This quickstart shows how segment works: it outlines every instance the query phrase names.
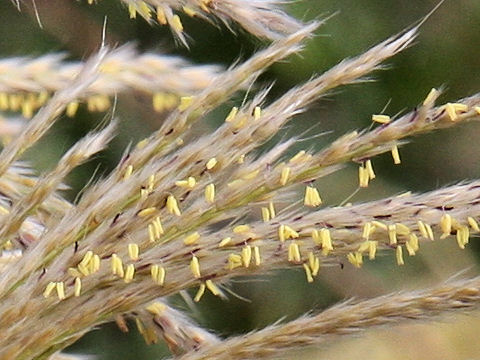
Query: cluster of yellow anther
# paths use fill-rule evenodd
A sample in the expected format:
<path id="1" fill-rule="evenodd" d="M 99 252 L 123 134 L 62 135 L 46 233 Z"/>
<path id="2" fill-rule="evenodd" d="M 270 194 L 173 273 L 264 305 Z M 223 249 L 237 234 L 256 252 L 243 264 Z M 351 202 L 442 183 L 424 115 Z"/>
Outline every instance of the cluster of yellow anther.
<path id="1" fill-rule="evenodd" d="M 249 268 L 253 259 L 255 266 L 259 266 L 262 260 L 261 259 L 260 250 L 258 246 L 245 245 L 241 250 L 240 254 L 236 253 L 230 253 L 227 258 L 227 268 L 230 270 L 241 267 Z"/>
<path id="2" fill-rule="evenodd" d="M 311 236 L 313 240 L 316 245 L 321 247 L 322 251 L 322 255 L 326 256 L 330 253 L 329 252 L 333 250 L 333 244 L 332 242 L 330 230 L 327 228 L 323 228 L 319 230 L 313 228 Z"/>
<path id="3" fill-rule="evenodd" d="M 49 282 L 46 287 L 42 295 L 46 298 L 50 296 L 54 289 L 55 291 L 56 289 L 57 296 L 59 300 L 63 300 L 66 299 L 64 282 Z"/>
<path id="4" fill-rule="evenodd" d="M 305 190 L 304 203 L 305 206 L 314 207 L 321 205 L 322 201 L 319 194 L 318 190 L 315 187 L 311 186 L 307 186 Z"/>
<path id="5" fill-rule="evenodd" d="M 276 214 L 275 208 L 273 202 L 270 201 L 268 205 L 268 207 L 263 207 L 261 208 L 262 218 L 264 222 L 267 222 L 274 218 L 275 218 Z"/>
<path id="6" fill-rule="evenodd" d="M 151 265 L 150 269 L 151 273 L 151 277 L 154 282 L 159 285 L 162 286 L 164 285 L 166 275 L 166 271 L 164 267 L 154 264 L 155 265 Z"/>
<path id="7" fill-rule="evenodd" d="M 87 251 L 84 256 L 83 258 L 77 266 L 78 271 L 84 276 L 87 276 L 98 271 L 100 268 L 100 259 L 99 255 L 95 254 L 91 251 Z M 77 274 L 75 273 L 75 275 L 79 275 Z M 70 271 L 73 272 L 73 270 Z"/>
<path id="8" fill-rule="evenodd" d="M 163 235 L 164 231 L 163 227 L 161 223 L 160 217 L 155 217 L 152 221 L 148 226 L 148 233 L 150 242 L 154 242 L 160 239 L 161 235 Z"/>
<path id="9" fill-rule="evenodd" d="M 0 111 L 9 111 L 16 112 L 21 111 L 22 115 L 26 118 L 31 118 L 36 110 L 45 104 L 49 97 L 48 92 L 32 93 L 8 93 L 0 92 Z"/>
<path id="10" fill-rule="evenodd" d="M 153 94 L 152 99 L 152 105 L 154 110 L 158 112 L 161 112 L 171 110 L 178 106 L 179 102 L 179 96 L 171 93 L 160 93 L 158 92 Z"/>
<path id="11" fill-rule="evenodd" d="M 359 168 L 359 186 L 362 188 L 366 188 L 371 180 L 375 179 L 375 175 L 371 161 L 372 160 L 366 160 Z"/>
<path id="12" fill-rule="evenodd" d="M 294 239 L 299 237 L 299 234 L 293 229 L 289 226 L 283 224 L 279 226 L 278 231 L 278 236 L 280 241 L 283 242 L 288 239 Z"/>

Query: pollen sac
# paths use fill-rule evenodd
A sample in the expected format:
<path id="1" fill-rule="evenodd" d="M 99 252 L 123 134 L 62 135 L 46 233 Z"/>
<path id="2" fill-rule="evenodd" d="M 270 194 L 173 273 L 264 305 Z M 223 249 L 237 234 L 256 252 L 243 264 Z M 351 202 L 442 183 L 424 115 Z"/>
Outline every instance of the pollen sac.
<path id="1" fill-rule="evenodd" d="M 387 124 L 391 122 L 391 120 L 390 116 L 386 115 L 372 115 L 372 121 L 375 122 L 382 124 Z"/>
<path id="2" fill-rule="evenodd" d="M 200 234 L 197 232 L 195 232 L 191 234 L 184 238 L 184 244 L 187 245 L 191 245 L 196 244 L 199 239 L 200 239 Z"/>
<path id="3" fill-rule="evenodd" d="M 169 195 L 167 199 L 166 205 L 167 209 L 170 213 L 175 215 L 177 216 L 181 216 L 181 213 L 176 199 L 173 195 Z"/>
<path id="4" fill-rule="evenodd" d="M 210 184 L 206 186 L 205 191 L 205 198 L 208 203 L 214 203 L 215 199 L 215 186 L 214 184 Z"/>
<path id="5" fill-rule="evenodd" d="M 155 315 L 159 316 L 163 314 L 166 309 L 167 308 L 165 304 L 158 302 L 154 302 L 146 307 L 146 310 L 152 314 Z"/>
<path id="6" fill-rule="evenodd" d="M 191 271 L 195 278 L 200 278 L 201 276 L 199 261 L 197 257 L 195 256 L 193 256 L 190 263 L 190 267 Z"/>
<path id="7" fill-rule="evenodd" d="M 311 186 L 307 186 L 305 191 L 304 204 L 305 206 L 314 207 L 321 205 L 322 201 L 319 194 L 317 189 Z"/>
<path id="8" fill-rule="evenodd" d="M 395 146 L 393 146 L 391 152 L 394 164 L 396 164 L 396 165 L 401 163 L 401 161 L 398 148 L 395 144 Z"/>

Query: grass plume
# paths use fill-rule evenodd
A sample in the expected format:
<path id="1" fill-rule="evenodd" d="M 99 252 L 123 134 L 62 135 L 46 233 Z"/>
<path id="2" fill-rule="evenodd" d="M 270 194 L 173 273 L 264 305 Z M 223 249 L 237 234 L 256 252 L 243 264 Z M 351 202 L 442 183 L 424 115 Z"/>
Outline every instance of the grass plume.
<path id="1" fill-rule="evenodd" d="M 425 290 L 407 291 L 355 302 L 349 300 L 323 311 L 237 337 L 223 339 L 200 326 L 167 301 L 170 296 L 194 289 L 191 303 L 199 302 L 206 292 L 226 300 L 229 296 L 228 280 L 242 276 L 253 277 L 281 269 L 301 269 L 308 284 L 316 281 L 324 267 L 347 263 L 361 269 L 364 261 L 394 251 L 397 265 L 405 265 L 405 255 L 415 256 L 423 245 L 434 240 L 455 241 L 461 250 L 480 232 L 479 179 L 419 194 L 406 194 L 340 206 L 325 206 L 320 180 L 354 163 L 358 168 L 358 188 L 366 188 L 376 177 L 372 163 L 376 156 L 390 151 L 394 164 L 401 164 L 399 148 L 413 137 L 480 119 L 480 94 L 439 105 L 440 90 L 432 89 L 414 110 L 401 116 L 372 115 L 372 125 L 364 130 L 347 132 L 319 150 L 304 149 L 291 156 L 290 151 L 302 137 L 285 138 L 272 147 L 259 150 L 309 106 L 341 86 L 360 83 L 389 59 L 412 45 L 419 31 L 418 25 L 391 37 L 359 55 L 343 61 L 270 101 L 271 87 L 259 88 L 256 81 L 271 65 L 301 51 L 323 22 L 301 23 L 278 8 L 279 2 L 268 0 L 181 0 L 123 0 L 132 18 L 139 14 L 151 23 L 153 19 L 170 27 L 181 42 L 187 43 L 181 20 L 173 11 L 206 20 L 219 19 L 230 27 L 233 22 L 254 35 L 273 41 L 247 59 L 224 70 L 220 66 L 192 65 L 185 60 L 152 52 L 137 53 L 130 44 L 111 50 L 103 45 L 88 61 L 66 62 L 58 55 L 0 60 L 0 111 L 22 113 L 22 119 L 12 118 L 18 129 L 10 130 L 10 123 L 0 125 L 0 134 L 6 136 L 0 158 L 0 359 L 70 359 L 60 352 L 99 325 L 114 321 L 126 332 L 131 318 L 148 344 L 163 340 L 178 359 L 241 359 L 279 357 L 283 352 L 399 321 L 428 320 L 440 315 L 479 307 L 479 277 L 438 285 Z M 36 145 L 62 116 L 74 116 L 79 102 L 86 102 L 88 110 L 106 111 L 118 93 L 131 94 L 139 91 L 152 97 L 151 110 L 167 114 L 156 131 L 127 149 L 111 172 L 87 185 L 75 203 L 62 198 L 67 174 L 106 148 L 120 125 L 117 119 L 77 141 L 50 170 L 40 175 L 21 160 L 26 151 Z M 222 124 L 209 133 L 198 134 L 198 126 L 222 104 L 229 105 Z M 234 95 L 247 89 L 243 102 Z"/>

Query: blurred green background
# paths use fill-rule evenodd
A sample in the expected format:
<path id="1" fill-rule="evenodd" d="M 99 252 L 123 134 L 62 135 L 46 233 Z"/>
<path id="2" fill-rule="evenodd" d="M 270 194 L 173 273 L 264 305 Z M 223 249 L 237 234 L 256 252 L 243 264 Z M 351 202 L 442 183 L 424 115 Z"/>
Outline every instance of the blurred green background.
<path id="1" fill-rule="evenodd" d="M 294 119 L 295 126 L 287 127 L 283 134 L 296 134 L 307 131 L 305 136 L 327 132 L 313 141 L 300 143 L 298 147 L 319 149 L 348 130 L 369 127 L 372 114 L 383 111 L 390 115 L 407 112 L 421 102 L 432 87 L 446 86 L 440 102 L 453 101 L 480 91 L 480 0 L 447 0 L 422 27 L 416 44 L 388 62 L 388 70 L 377 72 L 370 77 L 373 81 L 342 88 L 320 100 L 308 111 Z M 195 309 L 188 309 L 180 298 L 171 299 L 173 303 L 191 313 L 198 322 L 223 336 L 243 333 L 282 319 L 292 319 L 309 311 L 320 310 L 345 298 L 366 298 L 400 289 L 413 289 L 436 283 L 466 269 L 466 274 L 478 274 L 478 244 L 474 241 L 467 251 L 459 251 L 453 241 L 444 240 L 424 247 L 418 257 L 406 259 L 405 267 L 398 268 L 392 255 L 387 255 L 357 271 L 348 265 L 342 270 L 335 268 L 324 269 L 321 278 L 312 285 L 306 283 L 303 272 L 291 270 L 259 277 L 231 281 L 232 291 L 249 300 L 241 300 L 232 296 L 227 302 L 208 296 Z M 181 15 L 189 40 L 190 50 L 177 45 L 168 29 L 158 26 L 150 26 L 142 19 L 130 20 L 120 1 L 104 0 L 93 6 L 86 5 L 86 1 L 36 0 L 43 29 L 39 28 L 33 12 L 26 7 L 20 12 L 8 1 L 0 2 L 0 56 L 36 56 L 49 52 L 65 52 L 69 59 L 84 59 L 99 46 L 104 18 L 108 17 L 107 38 L 111 44 L 135 43 L 140 50 L 154 50 L 183 56 L 198 64 L 213 63 L 228 66 L 238 59 L 245 59 L 267 44 L 239 30 L 235 35 L 221 25 L 215 26 Z M 386 0 L 300 0 L 287 7 L 289 13 L 306 21 L 334 15 L 321 27 L 302 53 L 272 67 L 259 81 L 264 85 L 276 82 L 270 97 L 275 98 L 290 88 L 325 70 L 347 57 L 354 56 L 386 38 L 410 26 L 430 11 L 439 1 Z M 408 190 L 425 191 L 456 182 L 480 177 L 479 124 L 473 123 L 418 138 L 401 148 L 402 166 L 393 166 L 389 154 L 375 158 L 374 165 L 379 178 L 354 197 L 352 201 L 380 198 Z M 374 332 L 361 339 L 347 340 L 320 350 L 292 355 L 312 359 L 336 358 L 407 359 L 459 359 L 480 356 L 480 346 L 471 338 L 480 324 L 474 317 L 449 319 L 448 326 L 399 326 L 392 330 Z M 74 172 L 67 183 L 73 187 L 69 194 L 72 200 L 95 170 L 101 175 L 113 167 L 128 143 L 146 137 L 163 119 L 151 111 L 149 98 L 139 94 L 120 97 L 116 115 L 121 121 L 121 131 L 109 150 Z M 90 333 L 72 347 L 71 351 L 97 355 L 97 359 L 158 359 L 169 355 L 163 344 L 147 347 L 132 325 L 130 334 L 123 334 L 113 325 L 106 325 Z M 27 157 L 39 171 L 51 168 L 65 150 L 90 129 L 103 120 L 104 114 L 91 114 L 81 110 L 75 119 L 62 119 L 49 134 Z M 320 181 L 318 186 L 327 204 L 337 205 L 353 192 L 357 185 L 356 167 L 350 167 Z M 208 131 L 222 120 L 229 108 L 243 100 L 241 94 L 206 119 L 198 133 Z"/>

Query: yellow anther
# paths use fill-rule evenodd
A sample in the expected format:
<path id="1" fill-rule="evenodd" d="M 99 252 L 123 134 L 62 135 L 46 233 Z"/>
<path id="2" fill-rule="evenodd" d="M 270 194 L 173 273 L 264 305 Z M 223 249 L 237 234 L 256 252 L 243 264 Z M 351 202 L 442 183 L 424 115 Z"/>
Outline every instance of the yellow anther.
<path id="1" fill-rule="evenodd" d="M 288 181 L 290 175 L 291 169 L 288 167 L 283 167 L 281 171 L 280 182 L 280 183 L 283 187 Z"/>
<path id="2" fill-rule="evenodd" d="M 391 152 L 394 164 L 400 164 L 401 162 L 399 152 L 397 145 L 394 145 L 391 150 Z"/>
<path id="3" fill-rule="evenodd" d="M 250 226 L 243 224 L 242 225 L 238 225 L 233 228 L 233 232 L 238 234 L 240 233 L 244 233 L 250 230 Z"/>
<path id="4" fill-rule="evenodd" d="M 302 161 L 302 159 L 306 153 L 304 150 L 301 150 L 294 156 L 289 160 L 289 163 L 297 163 Z"/>
<path id="5" fill-rule="evenodd" d="M 152 314 L 155 315 L 159 316 L 163 314 L 166 309 L 167 308 L 165 304 L 162 303 L 157 301 L 151 304 L 146 307 L 146 310 Z"/>
<path id="6" fill-rule="evenodd" d="M 206 186 L 205 191 L 205 198 L 208 203 L 214 203 L 215 199 L 215 186 L 214 184 L 210 184 Z"/>
<path id="7" fill-rule="evenodd" d="M 416 222 L 421 235 L 425 238 L 429 239 L 429 235 L 425 226 L 425 223 L 420 220 Z"/>
<path id="8" fill-rule="evenodd" d="M 370 223 L 377 228 L 383 229 L 384 230 L 388 230 L 388 226 L 383 223 L 375 220 Z"/>
<path id="9" fill-rule="evenodd" d="M 390 116 L 386 115 L 380 115 L 376 114 L 378 115 L 372 115 L 372 121 L 375 122 L 382 124 L 387 124 L 391 122 L 391 120 Z"/>
<path id="10" fill-rule="evenodd" d="M 136 17 L 137 10 L 136 9 L 136 5 L 132 4 L 129 4 L 128 7 L 129 15 L 130 19 L 135 19 Z"/>
<path id="11" fill-rule="evenodd" d="M 71 102 L 67 105 L 66 110 L 66 115 L 69 117 L 74 117 L 78 109 L 79 105 L 79 103 L 77 102 Z"/>
<path id="12" fill-rule="evenodd" d="M 150 18 L 151 16 L 151 10 L 148 4 L 144 1 L 140 1 L 139 6 L 139 13 L 146 18 Z"/>
<path id="13" fill-rule="evenodd" d="M 388 226 L 388 231 L 389 241 L 390 245 L 397 244 L 397 235 L 396 228 L 395 224 L 391 224 L 389 225 Z"/>
<path id="14" fill-rule="evenodd" d="M 363 258 L 361 253 L 357 252 L 353 253 L 349 253 L 347 256 L 348 261 L 353 265 L 358 268 L 359 268 L 362 266 L 363 262 Z"/>
<path id="15" fill-rule="evenodd" d="M 241 154 L 237 160 L 238 165 L 239 164 L 243 164 L 245 159 L 245 154 L 242 154 L 242 156 Z"/>
<path id="16" fill-rule="evenodd" d="M 124 277 L 124 273 L 123 264 L 122 260 L 114 253 L 111 258 L 111 268 L 113 275 L 116 275 L 122 278 Z"/>
<path id="17" fill-rule="evenodd" d="M 396 249 L 396 257 L 397 265 L 402 266 L 400 265 L 404 265 L 403 253 L 402 246 L 398 245 Z"/>
<path id="18" fill-rule="evenodd" d="M 396 223 L 395 226 L 397 235 L 406 235 L 410 234 L 410 228 L 404 224 L 400 223 Z"/>
<path id="19" fill-rule="evenodd" d="M 426 223 L 425 222 L 425 226 L 428 236 L 428 238 L 433 241 L 434 240 L 434 236 L 433 231 L 430 225 Z"/>
<path id="20" fill-rule="evenodd" d="M 368 187 L 370 177 L 366 168 L 362 165 L 360 165 L 358 170 L 359 186 L 359 187 L 364 188 Z"/>
<path id="21" fill-rule="evenodd" d="M 161 112 L 165 110 L 165 94 L 163 93 L 154 93 L 152 99 L 152 105 L 154 110 L 158 112 Z"/>
<path id="22" fill-rule="evenodd" d="M 287 239 L 292 238 L 298 238 L 299 236 L 299 234 L 297 232 L 287 225 L 285 225 L 285 236 Z"/>
<path id="23" fill-rule="evenodd" d="M 311 233 L 312 238 L 315 244 L 319 246 L 321 246 L 322 240 L 321 242 L 320 233 L 318 230 L 314 229 L 313 229 Z"/>
<path id="24" fill-rule="evenodd" d="M 312 276 L 317 276 L 319 272 L 320 268 L 320 259 L 318 257 L 314 257 L 313 261 L 310 264 L 310 265 L 312 272 Z"/>
<path id="25" fill-rule="evenodd" d="M 427 96 L 423 102 L 423 105 L 433 104 L 440 94 L 438 90 L 434 88 L 432 88 Z"/>
<path id="26" fill-rule="evenodd" d="M 303 267 L 304 268 L 307 280 L 308 283 L 312 283 L 314 281 L 310 267 L 306 264 L 304 262 Z"/>
<path id="27" fill-rule="evenodd" d="M 181 111 L 183 111 L 187 109 L 192 103 L 194 98 L 193 96 L 185 96 L 180 98 L 180 104 L 178 105 L 178 109 Z M 178 16 L 177 17 L 178 19 Z"/>
<path id="28" fill-rule="evenodd" d="M 89 264 L 89 269 L 90 273 L 94 273 L 98 271 L 100 268 L 100 256 L 96 254 L 94 254 Z"/>
<path id="29" fill-rule="evenodd" d="M 156 265 L 151 265 L 150 270 L 151 275 L 152 279 L 152 280 L 156 281 L 158 274 L 159 270 L 159 266 L 155 264 Z"/>
<path id="30" fill-rule="evenodd" d="M 191 189 L 195 187 L 196 183 L 196 181 L 194 177 L 189 177 L 188 179 L 184 180 L 176 181 L 175 184 L 177 186 Z"/>
<path id="31" fill-rule="evenodd" d="M 252 251 L 251 246 L 248 245 L 243 247 L 241 252 L 242 262 L 244 267 L 248 268 L 251 262 L 252 255 Z"/>
<path id="32" fill-rule="evenodd" d="M 300 262 L 301 260 L 301 256 L 299 247 L 297 243 L 293 242 L 289 245 L 288 250 L 288 261 L 291 262 Z"/>
<path id="33" fill-rule="evenodd" d="M 253 249 L 255 264 L 257 266 L 259 266 L 261 263 L 261 258 L 260 251 L 258 246 L 254 246 Z"/>
<path id="34" fill-rule="evenodd" d="M 269 207 L 270 219 L 271 219 L 275 218 L 276 214 L 275 208 L 273 202 L 270 201 L 269 203 Z"/>
<path id="35" fill-rule="evenodd" d="M 183 30 L 183 26 L 181 22 L 180 18 L 178 15 L 174 15 L 171 20 L 170 24 L 174 30 L 178 32 L 182 32 Z"/>
<path id="36" fill-rule="evenodd" d="M 159 266 L 160 265 L 151 265 L 150 271 L 151 273 L 152 280 L 157 284 L 163 286 L 165 278 L 166 272 L 164 268 Z"/>
<path id="37" fill-rule="evenodd" d="M 172 195 L 169 195 L 167 199 L 166 206 L 168 211 L 172 214 L 177 215 L 175 216 L 180 216 L 181 214 L 176 198 Z"/>
<path id="38" fill-rule="evenodd" d="M 375 179 L 376 176 L 374 170 L 373 171 L 373 166 L 371 160 L 367 160 L 365 163 L 365 167 L 369 176 L 370 181 L 371 180 Z"/>
<path id="39" fill-rule="evenodd" d="M 264 207 L 261 208 L 262 218 L 264 222 L 268 222 L 270 219 L 270 212 L 268 208 Z"/>
<path id="40" fill-rule="evenodd" d="M 458 244 L 461 249 L 464 249 L 466 244 L 469 242 L 469 228 L 466 226 L 461 226 L 457 231 L 456 235 L 457 241 Z"/>
<path id="41" fill-rule="evenodd" d="M 65 290 L 64 283 L 62 282 L 56 282 L 56 289 L 57 295 L 59 300 L 64 300 L 66 298 L 65 294 Z"/>
<path id="42" fill-rule="evenodd" d="M 213 295 L 218 296 L 222 293 L 221 292 L 217 285 L 210 279 L 208 280 L 206 280 L 205 283 L 206 287 Z"/>
<path id="43" fill-rule="evenodd" d="M 201 277 L 199 261 L 197 257 L 195 256 L 193 256 L 190 263 L 190 267 L 191 271 L 195 278 L 199 278 Z"/>
<path id="44" fill-rule="evenodd" d="M 378 241 L 369 241 L 369 260 L 373 260 L 375 259 L 378 243 Z"/>
<path id="45" fill-rule="evenodd" d="M 451 121 L 455 121 L 457 118 L 458 117 L 456 112 L 455 108 L 452 103 L 448 103 L 445 105 L 445 109 Z"/>
<path id="46" fill-rule="evenodd" d="M 305 192 L 304 201 L 304 205 L 306 206 L 315 207 L 319 206 L 322 202 L 322 201 L 319 194 L 317 189 L 316 188 L 311 186 L 307 186 Z"/>
<path id="47" fill-rule="evenodd" d="M 140 195 L 142 200 L 146 200 L 149 194 L 149 191 L 145 189 L 141 188 L 143 189 L 140 189 Z"/>
<path id="48" fill-rule="evenodd" d="M 466 104 L 460 103 L 454 103 L 452 104 L 455 110 L 458 111 L 464 112 L 468 111 L 468 106 Z"/>
<path id="49" fill-rule="evenodd" d="M 130 243 L 129 245 L 128 243 L 128 252 L 130 259 L 134 261 L 138 260 L 139 256 L 139 248 L 138 244 L 134 243 Z"/>
<path id="50" fill-rule="evenodd" d="M 133 280 L 135 272 L 135 269 L 134 264 L 128 264 L 125 271 L 124 281 L 127 283 L 131 282 Z"/>
<path id="51" fill-rule="evenodd" d="M 0 214 L 2 215 L 6 215 L 10 213 L 10 211 L 6 208 L 5 207 L 0 205 Z"/>
<path id="52" fill-rule="evenodd" d="M 476 220 L 472 217 L 468 217 L 467 219 L 468 223 L 473 230 L 477 232 L 480 232 L 480 229 L 478 224 Z"/>
<path id="53" fill-rule="evenodd" d="M 358 249 L 356 250 L 361 253 L 362 253 L 368 250 L 369 250 L 370 246 L 370 241 L 367 240 L 361 243 L 360 244 Z"/>
<path id="54" fill-rule="evenodd" d="M 137 215 L 140 217 L 145 217 L 150 215 L 156 212 L 158 210 L 154 207 L 148 207 L 150 208 L 146 208 L 139 211 Z M 167 207 L 168 205 L 168 200 L 167 202 Z"/>
<path id="55" fill-rule="evenodd" d="M 148 224 L 148 229 L 149 241 L 151 242 L 155 242 L 157 240 L 156 238 L 153 224 Z"/>
<path id="56" fill-rule="evenodd" d="M 416 252 L 417 250 L 418 252 L 419 246 L 418 238 L 415 234 L 411 233 L 409 236 L 409 238 L 405 244 L 405 246 L 409 255 L 410 256 L 414 256 Z"/>
<path id="57" fill-rule="evenodd" d="M 452 219 L 451 215 L 447 214 L 443 214 L 440 220 L 440 225 L 442 232 L 442 237 L 449 236 L 452 230 Z"/>
<path id="58" fill-rule="evenodd" d="M 254 120 L 256 120 L 260 119 L 261 115 L 262 115 L 262 111 L 260 107 L 258 106 L 257 105 L 254 109 Z"/>
<path id="59" fill-rule="evenodd" d="M 54 282 L 49 282 L 46 287 L 43 293 L 44 298 L 45 298 L 49 297 L 52 292 L 56 287 L 56 283 Z"/>
<path id="60" fill-rule="evenodd" d="M 197 232 L 193 232 L 195 233 L 190 234 L 184 238 L 184 244 L 187 245 L 191 245 L 196 244 L 199 239 L 200 239 L 200 234 Z"/>
<path id="61" fill-rule="evenodd" d="M 166 25 L 167 23 L 167 21 L 165 13 L 162 7 L 160 6 L 159 5 L 156 9 L 157 21 L 162 25 Z"/>
<path id="62" fill-rule="evenodd" d="M 79 265 L 81 265 L 87 267 L 89 265 L 90 261 L 91 260 L 93 256 L 93 252 L 91 251 L 87 251 L 84 256 Z"/>
<path id="63" fill-rule="evenodd" d="M 235 269 L 235 268 L 243 266 L 242 259 L 242 257 L 241 256 L 237 254 L 231 253 L 228 257 L 228 269 L 231 270 Z"/>
<path id="64" fill-rule="evenodd" d="M 153 229 L 154 238 L 157 240 L 164 234 L 164 230 L 159 217 L 156 217 L 149 226 L 152 225 Z"/>
<path id="65" fill-rule="evenodd" d="M 216 158 L 212 158 L 207 161 L 206 166 L 207 170 L 211 170 L 212 169 L 216 166 L 218 162 Z"/>
<path id="66" fill-rule="evenodd" d="M 476 113 L 480 115 L 480 106 L 475 106 L 474 109 Z"/>
<path id="67" fill-rule="evenodd" d="M 164 267 L 159 267 L 158 273 L 156 281 L 158 285 L 163 286 L 165 281 L 166 275 L 166 271 Z"/>
<path id="68" fill-rule="evenodd" d="M 310 268 L 314 268 L 313 267 L 315 263 L 315 256 L 313 252 L 311 250 L 308 254 L 308 260 Z"/>
<path id="69" fill-rule="evenodd" d="M 369 239 L 370 233 L 370 232 L 372 225 L 370 222 L 366 222 L 368 223 L 365 223 L 363 228 L 362 237 L 363 238 L 367 240 Z"/>
<path id="70" fill-rule="evenodd" d="M 233 107 L 225 119 L 225 122 L 232 122 L 235 118 L 238 112 L 238 107 Z"/>
<path id="71" fill-rule="evenodd" d="M 327 256 L 329 252 L 333 250 L 333 246 L 331 238 L 330 230 L 326 228 L 322 228 L 319 233 L 319 236 L 322 248 L 322 254 L 326 256 Z"/>
<path id="72" fill-rule="evenodd" d="M 187 6 L 183 6 L 182 8 L 183 10 L 188 16 L 193 17 L 197 15 L 196 11 L 193 9 Z"/>
<path id="73" fill-rule="evenodd" d="M 74 295 L 75 297 L 79 297 L 81 293 L 81 289 L 82 285 L 81 279 L 78 277 L 75 278 L 74 287 Z"/>
<path id="74" fill-rule="evenodd" d="M 223 239 L 222 239 L 218 245 L 219 248 L 224 247 L 230 244 L 232 241 L 231 237 L 227 237 Z"/>
<path id="75" fill-rule="evenodd" d="M 194 299 L 195 302 L 199 302 L 203 295 L 205 291 L 206 287 L 204 283 L 201 283 L 197 292 L 194 298 Z"/>

